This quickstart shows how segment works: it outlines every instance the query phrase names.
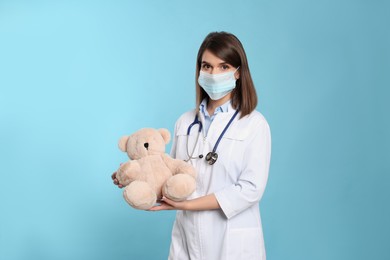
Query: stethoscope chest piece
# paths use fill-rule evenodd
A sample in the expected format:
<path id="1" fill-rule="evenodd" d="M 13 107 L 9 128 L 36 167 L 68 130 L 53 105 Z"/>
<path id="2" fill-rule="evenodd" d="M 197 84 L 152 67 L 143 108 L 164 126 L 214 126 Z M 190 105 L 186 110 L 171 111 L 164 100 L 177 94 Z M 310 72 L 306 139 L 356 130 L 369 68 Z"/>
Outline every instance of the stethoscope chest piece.
<path id="1" fill-rule="evenodd" d="M 197 157 L 193 156 L 195 149 L 199 139 L 199 136 L 201 132 L 202 128 L 202 124 L 200 120 L 199 121 L 198 116 L 196 113 L 195 117 L 194 122 L 190 124 L 187 130 L 187 140 L 186 144 L 187 150 L 188 159 L 184 161 L 190 161 L 188 160 L 199 158 L 203 158 L 203 155 L 201 154 Z M 209 165 L 213 165 L 217 160 L 218 159 L 218 155 L 216 152 L 219 143 L 232 122 L 237 115 L 239 111 L 239 109 L 238 108 L 223 130 L 214 146 L 213 150 L 206 155 L 205 159 Z M 195 124 L 199 124 L 198 134 L 196 138 L 195 146 L 193 148 L 191 154 L 188 150 L 188 137 L 190 134 L 191 129 Z"/>
<path id="2" fill-rule="evenodd" d="M 217 160 L 218 158 L 218 154 L 215 152 L 209 152 L 206 156 L 206 158 L 205 158 L 207 162 L 209 165 L 213 165 Z"/>

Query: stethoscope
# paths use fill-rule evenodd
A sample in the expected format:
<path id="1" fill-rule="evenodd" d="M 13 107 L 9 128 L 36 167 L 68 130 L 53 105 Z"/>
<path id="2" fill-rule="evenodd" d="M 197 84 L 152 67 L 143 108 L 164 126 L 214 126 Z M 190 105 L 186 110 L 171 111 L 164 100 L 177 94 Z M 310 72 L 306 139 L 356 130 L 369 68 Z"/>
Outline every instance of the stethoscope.
<path id="1" fill-rule="evenodd" d="M 194 157 L 193 155 L 195 151 L 197 143 L 198 143 L 199 137 L 203 127 L 202 123 L 199 119 L 197 113 L 193 122 L 193 123 L 190 124 L 187 130 L 187 138 L 186 147 L 188 159 L 184 161 L 188 161 L 191 159 L 203 158 L 203 154 L 198 155 L 200 156 Z M 218 155 L 216 152 L 217 148 L 225 133 L 237 115 L 239 111 L 239 109 L 238 108 L 232 117 L 227 124 L 217 140 L 216 144 L 214 146 L 213 150 L 207 154 L 205 159 L 209 165 L 213 165 L 217 160 L 218 159 Z M 195 144 L 190 155 L 188 148 L 188 137 L 190 134 L 192 127 L 196 125 L 198 125 L 198 133 Z"/>

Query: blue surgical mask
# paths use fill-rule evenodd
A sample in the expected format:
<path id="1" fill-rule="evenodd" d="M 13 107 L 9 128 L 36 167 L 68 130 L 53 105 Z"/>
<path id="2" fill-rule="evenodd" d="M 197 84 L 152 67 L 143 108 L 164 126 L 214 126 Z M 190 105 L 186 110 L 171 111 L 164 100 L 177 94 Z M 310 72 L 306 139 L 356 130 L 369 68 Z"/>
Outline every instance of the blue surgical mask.
<path id="1" fill-rule="evenodd" d="M 199 84 L 205 91 L 212 100 L 218 100 L 222 98 L 231 92 L 235 88 L 236 84 L 235 72 L 239 69 L 239 67 L 234 71 L 217 74 L 211 74 L 201 71 L 200 71 L 198 79 Z"/>

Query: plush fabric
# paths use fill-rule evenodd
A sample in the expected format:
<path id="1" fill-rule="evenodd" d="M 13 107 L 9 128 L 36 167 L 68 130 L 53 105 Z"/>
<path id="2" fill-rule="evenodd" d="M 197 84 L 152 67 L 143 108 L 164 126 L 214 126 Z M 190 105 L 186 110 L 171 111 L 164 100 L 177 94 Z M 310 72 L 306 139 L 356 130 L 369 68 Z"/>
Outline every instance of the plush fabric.
<path id="1" fill-rule="evenodd" d="M 134 208 L 145 210 L 150 209 L 159 200 L 164 196 L 175 201 L 181 201 L 185 199 L 194 192 L 196 185 L 196 174 L 195 170 L 190 164 L 180 160 L 174 159 L 165 153 L 165 146 L 170 142 L 170 132 L 166 129 L 143 128 L 129 136 L 125 136 L 120 139 L 118 144 L 121 151 L 126 152 L 128 156 L 131 160 L 121 165 L 117 172 L 116 176 L 120 184 L 125 186 L 123 194 L 126 201 Z"/>

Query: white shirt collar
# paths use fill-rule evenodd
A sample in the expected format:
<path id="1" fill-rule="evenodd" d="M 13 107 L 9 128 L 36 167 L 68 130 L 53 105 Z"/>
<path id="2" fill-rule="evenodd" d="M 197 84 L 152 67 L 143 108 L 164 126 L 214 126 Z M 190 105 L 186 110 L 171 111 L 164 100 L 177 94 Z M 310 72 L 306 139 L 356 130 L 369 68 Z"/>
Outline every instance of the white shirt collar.
<path id="1" fill-rule="evenodd" d="M 210 116 L 206 108 L 207 108 L 207 99 L 203 99 L 199 107 L 200 110 L 206 118 L 206 116 L 210 117 L 214 116 L 219 113 L 223 113 L 228 112 L 230 106 L 230 102 L 232 101 L 229 100 L 220 106 L 215 109 L 214 114 Z"/>

